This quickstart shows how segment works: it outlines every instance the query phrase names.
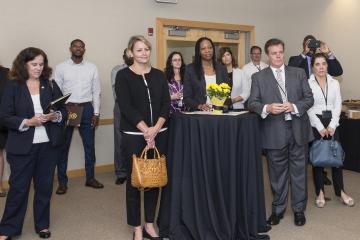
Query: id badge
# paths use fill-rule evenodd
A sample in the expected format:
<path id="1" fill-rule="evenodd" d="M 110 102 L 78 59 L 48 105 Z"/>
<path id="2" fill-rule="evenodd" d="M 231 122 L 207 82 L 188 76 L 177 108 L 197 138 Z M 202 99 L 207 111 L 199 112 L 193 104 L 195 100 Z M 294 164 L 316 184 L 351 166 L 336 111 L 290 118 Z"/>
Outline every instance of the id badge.
<path id="1" fill-rule="evenodd" d="M 328 110 L 324 111 L 322 111 L 322 118 L 327 119 L 331 119 L 332 117 L 332 112 Z"/>
<path id="2" fill-rule="evenodd" d="M 285 113 L 285 121 L 291 121 L 292 119 L 292 117 L 290 113 Z"/>

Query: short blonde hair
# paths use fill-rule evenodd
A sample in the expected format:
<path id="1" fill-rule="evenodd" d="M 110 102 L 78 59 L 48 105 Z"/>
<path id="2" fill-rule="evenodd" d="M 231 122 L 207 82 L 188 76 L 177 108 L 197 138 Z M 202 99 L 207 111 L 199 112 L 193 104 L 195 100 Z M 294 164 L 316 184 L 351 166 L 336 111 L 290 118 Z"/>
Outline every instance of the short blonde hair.
<path id="1" fill-rule="evenodd" d="M 151 44 L 144 36 L 140 35 L 134 35 L 136 36 L 132 36 L 129 40 L 128 45 L 128 49 L 131 51 L 133 51 L 134 46 L 136 42 L 140 41 L 142 42 L 151 50 L 152 48 Z"/>

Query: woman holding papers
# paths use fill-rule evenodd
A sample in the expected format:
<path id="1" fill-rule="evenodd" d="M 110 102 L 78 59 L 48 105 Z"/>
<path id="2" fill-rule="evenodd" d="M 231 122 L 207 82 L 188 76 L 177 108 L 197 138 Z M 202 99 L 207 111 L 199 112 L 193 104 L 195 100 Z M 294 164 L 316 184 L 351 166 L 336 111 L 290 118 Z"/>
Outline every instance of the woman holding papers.
<path id="1" fill-rule="evenodd" d="M 66 118 L 66 109 L 62 106 L 56 111 L 52 110 L 47 115 L 43 112 L 52 101 L 63 95 L 54 81 L 48 81 L 51 73 L 46 54 L 39 48 L 26 48 L 20 52 L 14 61 L 10 74 L 10 79 L 7 83 L 4 91 L 0 111 L 0 121 L 9 129 L 9 133 L 6 147 L 7 157 L 11 172 L 9 179 L 10 186 L 3 216 L 0 225 L 0 240 L 7 239 L 21 234 L 26 211 L 30 186 L 32 179 L 34 184 L 34 212 L 35 230 L 41 238 L 48 238 L 52 235 L 49 230 L 50 210 L 50 202 L 53 186 L 53 179 L 56 162 L 56 157 L 63 140 L 61 132 Z"/>

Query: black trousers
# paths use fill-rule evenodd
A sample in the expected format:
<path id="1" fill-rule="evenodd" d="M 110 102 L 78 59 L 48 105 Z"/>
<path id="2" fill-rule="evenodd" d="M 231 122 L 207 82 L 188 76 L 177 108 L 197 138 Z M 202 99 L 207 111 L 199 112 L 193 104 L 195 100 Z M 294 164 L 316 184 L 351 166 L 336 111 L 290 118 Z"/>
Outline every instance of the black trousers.
<path id="1" fill-rule="evenodd" d="M 345 189 L 344 188 L 343 181 L 342 167 L 338 168 L 333 167 L 332 170 L 332 178 L 334 189 L 336 196 L 341 196 L 341 190 Z M 324 193 L 324 181 L 323 172 L 324 168 L 322 167 L 313 167 L 313 175 L 316 194 L 317 195 L 319 195 L 321 189 Z"/>
<path id="2" fill-rule="evenodd" d="M 0 235 L 12 236 L 21 235 L 25 215 L 27 208 L 28 199 L 31 182 L 33 179 L 34 185 L 34 200 L 33 205 L 35 229 L 36 232 L 49 228 L 50 216 L 50 202 L 53 186 L 53 180 L 56 163 L 56 155 L 59 154 L 58 148 L 54 148 L 48 143 L 41 143 L 37 144 L 33 144 L 29 154 L 21 155 L 7 153 L 7 160 L 10 166 L 11 174 L 10 172 L 9 183 L 10 186 L 2 219 L 0 225 Z"/>
<path id="3" fill-rule="evenodd" d="M 272 210 L 273 213 L 279 214 L 284 212 L 287 205 L 289 189 L 289 185 L 291 185 L 291 204 L 294 212 L 300 212 L 305 211 L 307 202 L 307 194 L 306 167 L 307 161 L 305 154 L 306 150 L 305 146 L 300 146 L 296 144 L 292 131 L 291 122 L 286 122 L 286 131 L 287 145 L 280 149 L 266 149 L 269 169 L 269 176 L 273 195 Z"/>
<path id="4" fill-rule="evenodd" d="M 127 223 L 132 226 L 141 226 L 141 198 L 140 191 L 136 188 L 131 185 L 132 159 L 132 155 L 135 154 L 139 156 L 146 145 L 143 135 L 134 135 L 122 133 L 122 143 L 124 150 L 124 154 L 126 161 L 127 176 L 126 191 L 127 220 Z M 144 192 L 144 204 L 145 222 L 150 223 L 155 222 L 156 209 L 159 195 L 159 188 L 155 188 L 145 191 Z M 156 146 L 161 154 L 165 154 L 167 149 L 167 130 L 158 134 L 155 139 Z"/>
<path id="5" fill-rule="evenodd" d="M 333 167 L 332 170 L 332 177 L 334 189 L 336 196 L 341 196 L 341 192 L 344 188 L 343 179 L 342 168 L 337 168 Z M 322 167 L 313 167 L 313 176 L 316 194 L 317 195 L 319 195 L 321 189 L 324 193 L 324 176 L 323 172 L 324 168 Z M 331 120 L 330 118 L 322 118 L 322 115 L 317 115 L 317 116 L 320 120 L 326 129 L 329 124 Z M 317 140 L 321 138 L 321 136 L 316 128 L 313 128 L 313 132 L 315 137 Z M 334 134 L 334 136 L 335 140 L 339 141 L 339 134 L 337 130 L 336 130 Z"/>

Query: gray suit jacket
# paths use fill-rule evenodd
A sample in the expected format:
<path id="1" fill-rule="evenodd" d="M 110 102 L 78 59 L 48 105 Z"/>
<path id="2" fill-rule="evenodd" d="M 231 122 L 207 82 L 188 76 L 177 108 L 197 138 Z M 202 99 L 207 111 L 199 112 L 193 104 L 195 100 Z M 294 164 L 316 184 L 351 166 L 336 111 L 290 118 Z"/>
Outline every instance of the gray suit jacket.
<path id="1" fill-rule="evenodd" d="M 292 115 L 292 129 L 295 140 L 298 145 L 304 145 L 313 139 L 313 135 L 307 112 L 308 109 L 312 107 L 314 101 L 312 92 L 307 80 L 306 75 L 303 69 L 293 67 L 285 66 L 285 79 L 288 101 L 296 105 L 300 115 Z M 265 104 L 278 103 L 282 103 L 282 100 L 280 91 L 273 73 L 270 67 L 268 67 L 259 72 L 252 75 L 252 82 L 251 93 L 249 99 L 249 110 L 261 115 Z M 284 113 L 277 115 L 270 114 L 266 118 L 261 120 L 262 146 L 266 149 L 280 149 L 286 146 L 285 118 Z"/>
<path id="2" fill-rule="evenodd" d="M 184 87 L 183 94 L 184 102 L 187 108 L 191 110 L 197 110 L 198 105 L 206 103 L 206 84 L 204 75 L 201 76 L 201 79 L 198 78 L 194 68 L 194 64 L 190 64 L 186 66 L 184 81 Z M 223 65 L 217 64 L 215 65 L 216 79 L 216 84 L 225 83 L 229 83 L 228 79 L 227 70 Z"/>

